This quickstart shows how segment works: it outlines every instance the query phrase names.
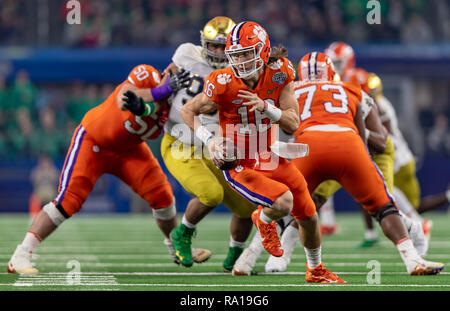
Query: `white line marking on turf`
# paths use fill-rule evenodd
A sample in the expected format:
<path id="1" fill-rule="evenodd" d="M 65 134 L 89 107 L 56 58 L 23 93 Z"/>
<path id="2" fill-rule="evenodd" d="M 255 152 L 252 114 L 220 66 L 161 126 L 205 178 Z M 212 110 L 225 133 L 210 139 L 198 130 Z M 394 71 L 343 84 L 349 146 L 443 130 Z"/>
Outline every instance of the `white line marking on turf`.
<path id="1" fill-rule="evenodd" d="M 106 268 L 111 267 L 129 267 L 142 268 L 165 267 L 173 267 L 177 266 L 173 263 L 110 263 L 88 262 L 82 262 L 82 267 L 102 267 Z M 367 263 L 363 262 L 355 262 L 335 263 L 325 262 L 326 266 L 331 267 L 366 267 Z M 47 262 L 38 263 L 37 266 L 64 266 L 67 264 L 64 262 Z M 390 263 L 383 262 L 381 266 L 387 267 L 391 267 L 404 266 L 404 263 L 400 262 L 388 262 Z M 218 264 L 214 262 L 207 262 L 205 263 L 199 264 L 204 267 L 208 266 L 212 266 L 217 267 Z M 305 264 L 302 262 L 300 263 L 290 263 L 289 267 L 304 267 Z M 8 263 L 3 261 L 0 265 L 6 266 Z M 450 262 L 448 262 L 443 265 L 450 265 Z M 262 263 L 256 265 L 259 266 L 264 264 Z"/>
<path id="2" fill-rule="evenodd" d="M 126 260 L 139 259 L 165 259 L 170 258 L 170 255 L 166 252 L 159 254 L 137 254 L 133 255 L 123 254 L 98 254 L 94 255 L 90 254 L 65 254 L 43 253 L 38 251 L 36 254 L 41 259 L 58 259 L 62 260 L 67 259 L 93 260 L 98 261 L 100 259 Z M 375 253 L 369 254 L 366 253 L 362 254 L 321 254 L 325 260 L 330 259 L 398 259 L 401 257 L 397 254 L 379 254 Z M 448 254 L 432 254 L 427 257 L 435 259 L 450 259 L 450 253 Z M 222 259 L 226 258 L 226 254 L 214 253 L 212 259 Z M 293 254 L 290 259 L 305 259 L 305 255 L 297 254 Z M 7 259 L 11 258 L 11 254 L 5 255 L 0 254 L 0 258 Z"/>
<path id="3" fill-rule="evenodd" d="M 98 286 L 129 287 L 201 287 L 215 287 L 219 288 L 228 287 L 274 287 L 278 288 L 283 287 L 326 287 L 330 286 L 349 287 L 425 287 L 431 288 L 436 287 L 450 287 L 450 284 L 347 284 L 277 284 L 177 284 L 141 283 L 135 283 L 137 284 L 129 283 L 120 284 L 118 283 L 114 284 L 104 283 L 84 283 L 77 285 L 64 284 L 62 283 L 57 282 L 53 283 L 37 284 L 41 286 Z M 20 285 L 16 285 L 4 283 L 0 283 L 0 286 L 31 286 L 36 284 L 27 283 L 24 283 Z"/>
<path id="4" fill-rule="evenodd" d="M 95 275 L 99 278 L 103 277 L 105 278 L 109 278 L 114 275 L 115 276 L 197 276 L 230 275 L 229 273 L 223 272 L 80 272 L 81 277 L 89 275 Z M 258 275 L 305 275 L 305 272 L 289 271 L 285 272 L 275 272 L 271 273 L 263 272 L 258 272 Z M 34 276 L 27 276 L 29 277 L 38 278 L 41 276 L 45 278 L 44 276 L 65 277 L 67 273 L 61 272 L 50 272 L 46 273 L 40 273 Z M 367 271 L 365 272 L 335 272 L 336 274 L 351 275 L 367 275 Z M 407 272 L 381 272 L 380 275 L 407 275 Z M 441 275 L 450 275 L 450 272 L 440 272 Z M 4 272 L 0 272 L 0 274 L 8 274 L 10 273 Z M 106 276 L 102 276 L 103 273 Z"/>

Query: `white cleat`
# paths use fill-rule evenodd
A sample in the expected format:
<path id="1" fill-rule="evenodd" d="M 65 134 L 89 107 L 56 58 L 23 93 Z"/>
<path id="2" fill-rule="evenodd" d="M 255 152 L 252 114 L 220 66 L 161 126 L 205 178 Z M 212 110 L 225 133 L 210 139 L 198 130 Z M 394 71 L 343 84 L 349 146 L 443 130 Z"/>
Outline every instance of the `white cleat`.
<path id="1" fill-rule="evenodd" d="M 444 268 L 444 264 L 439 262 L 434 262 L 423 260 L 423 259 L 416 263 L 418 264 L 411 270 L 407 272 L 411 275 L 434 275 L 440 273 Z"/>
<path id="2" fill-rule="evenodd" d="M 235 276 L 249 276 L 253 274 L 254 274 L 253 269 L 257 260 L 259 256 L 259 254 L 257 254 L 249 248 L 246 248 L 235 263 L 232 271 L 232 275 Z"/>
<path id="3" fill-rule="evenodd" d="M 18 245 L 8 265 L 7 269 L 9 273 L 17 273 L 23 275 L 27 275 L 38 274 L 38 269 L 34 268 L 31 262 L 32 256 L 32 251 L 28 251 L 23 249 L 22 245 Z"/>
<path id="4" fill-rule="evenodd" d="M 211 251 L 206 249 L 194 248 L 192 248 L 192 257 L 194 262 L 197 263 L 202 263 L 208 260 L 211 256 Z M 168 247 L 169 253 L 174 263 L 178 265 L 180 264 L 175 254 L 175 252 L 172 241 L 170 239 L 166 238 L 164 240 L 164 244 Z"/>
<path id="5" fill-rule="evenodd" d="M 429 245 L 428 240 L 425 235 L 421 223 L 414 220 L 412 224 L 409 228 L 407 225 L 408 233 L 412 241 L 415 248 L 420 256 L 422 256 L 426 255 Z"/>
<path id="6" fill-rule="evenodd" d="M 290 262 L 290 258 L 285 258 L 284 254 L 282 257 L 278 257 L 270 256 L 265 266 L 265 272 L 271 273 L 274 272 L 285 272 Z"/>

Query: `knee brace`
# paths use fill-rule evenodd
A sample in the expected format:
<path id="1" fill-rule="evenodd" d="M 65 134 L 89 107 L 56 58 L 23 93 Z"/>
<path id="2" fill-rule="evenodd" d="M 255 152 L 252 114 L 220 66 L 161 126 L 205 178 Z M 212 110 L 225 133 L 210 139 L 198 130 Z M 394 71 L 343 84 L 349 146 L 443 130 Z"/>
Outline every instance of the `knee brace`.
<path id="1" fill-rule="evenodd" d="M 382 219 L 387 216 L 392 214 L 396 214 L 399 215 L 399 212 L 397 207 L 391 202 L 382 207 L 378 210 L 372 215 L 380 224 L 382 220 Z"/>
<path id="2" fill-rule="evenodd" d="M 65 211 L 63 210 L 61 205 L 56 206 L 53 202 L 50 202 L 43 207 L 43 210 L 49 217 L 54 224 L 54 225 L 58 226 L 69 217 Z"/>
<path id="3" fill-rule="evenodd" d="M 175 200 L 175 196 L 173 199 L 173 203 L 168 206 L 164 208 L 154 209 L 152 209 L 153 215 L 156 218 L 154 219 L 164 220 L 168 220 L 174 218 L 176 215 Z"/>

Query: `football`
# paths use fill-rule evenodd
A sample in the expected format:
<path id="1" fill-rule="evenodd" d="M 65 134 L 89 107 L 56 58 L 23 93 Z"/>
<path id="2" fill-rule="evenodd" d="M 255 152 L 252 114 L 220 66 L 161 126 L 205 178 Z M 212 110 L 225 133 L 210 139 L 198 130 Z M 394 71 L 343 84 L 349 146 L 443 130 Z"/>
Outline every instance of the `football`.
<path id="1" fill-rule="evenodd" d="M 215 157 L 216 159 L 214 164 L 221 170 L 230 170 L 235 168 L 238 166 L 239 162 L 238 148 L 234 144 L 231 140 L 226 139 L 219 145 L 221 145 L 223 152 L 224 153 L 218 153 L 217 151 Z"/>

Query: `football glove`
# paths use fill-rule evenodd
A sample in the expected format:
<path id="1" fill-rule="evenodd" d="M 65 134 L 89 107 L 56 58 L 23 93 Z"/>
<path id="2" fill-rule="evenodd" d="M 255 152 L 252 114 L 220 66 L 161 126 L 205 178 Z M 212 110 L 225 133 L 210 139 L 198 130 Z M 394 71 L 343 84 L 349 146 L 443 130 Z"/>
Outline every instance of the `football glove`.
<path id="1" fill-rule="evenodd" d="M 129 90 L 128 91 L 124 93 L 125 98 L 124 96 L 122 99 L 125 103 L 124 102 L 124 107 L 126 108 L 135 115 L 139 116 L 143 115 L 146 109 L 145 110 L 145 105 L 144 101 L 142 97 L 138 97 L 135 93 Z"/>
<path id="2" fill-rule="evenodd" d="M 169 83 L 168 85 L 171 90 L 175 93 L 179 90 L 183 88 L 185 88 L 189 86 L 190 78 L 190 72 L 183 69 L 181 69 L 175 74 L 174 75 L 170 74 L 169 79 Z"/>

